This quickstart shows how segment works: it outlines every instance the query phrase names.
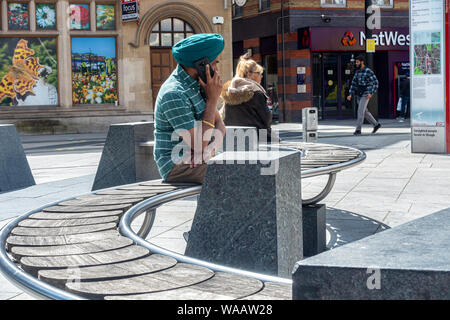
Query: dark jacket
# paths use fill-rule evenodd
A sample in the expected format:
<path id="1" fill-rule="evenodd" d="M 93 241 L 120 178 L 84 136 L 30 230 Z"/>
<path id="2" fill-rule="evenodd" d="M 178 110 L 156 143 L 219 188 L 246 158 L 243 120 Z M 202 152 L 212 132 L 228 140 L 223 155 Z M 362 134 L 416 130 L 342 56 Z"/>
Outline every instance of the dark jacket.
<path id="1" fill-rule="evenodd" d="M 271 132 L 272 114 L 267 105 L 267 99 L 264 93 L 260 91 L 246 91 L 230 94 L 227 90 L 229 83 L 226 83 L 222 91 L 222 98 L 225 103 L 224 123 L 228 126 L 248 126 L 255 127 L 258 129 L 266 129 L 268 134 L 267 141 L 271 142 Z"/>
<path id="2" fill-rule="evenodd" d="M 401 80 L 400 89 L 400 96 L 404 97 L 408 97 L 410 94 L 410 80 L 411 79 L 407 78 L 402 81 Z"/>

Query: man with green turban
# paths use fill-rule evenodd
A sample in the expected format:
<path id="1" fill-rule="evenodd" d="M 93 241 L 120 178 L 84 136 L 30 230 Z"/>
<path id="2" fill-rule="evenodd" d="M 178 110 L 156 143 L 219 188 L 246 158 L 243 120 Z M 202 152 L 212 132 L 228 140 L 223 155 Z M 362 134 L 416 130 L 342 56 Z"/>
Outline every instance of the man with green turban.
<path id="1" fill-rule="evenodd" d="M 222 88 L 222 84 L 217 66 L 219 62 L 218 57 L 224 48 L 224 40 L 220 34 L 196 34 L 177 43 L 172 49 L 172 55 L 179 64 L 161 87 L 155 102 L 155 139 L 154 158 L 157 164 L 160 175 L 166 182 L 187 182 L 202 183 L 206 172 L 206 162 L 215 152 L 221 146 L 225 132 L 225 126 L 216 107 Z M 211 64 L 206 66 L 206 84 L 201 80 L 194 63 L 206 57 Z M 211 77 L 209 68 L 214 69 L 214 75 Z"/>

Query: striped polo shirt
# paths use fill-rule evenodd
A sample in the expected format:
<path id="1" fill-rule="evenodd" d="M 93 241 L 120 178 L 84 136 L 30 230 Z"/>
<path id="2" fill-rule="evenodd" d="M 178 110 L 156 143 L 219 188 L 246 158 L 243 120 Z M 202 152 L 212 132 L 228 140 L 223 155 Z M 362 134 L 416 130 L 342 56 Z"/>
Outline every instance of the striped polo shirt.
<path id="1" fill-rule="evenodd" d="M 200 92 L 200 86 L 198 81 L 189 76 L 179 64 L 161 87 L 156 100 L 154 122 L 155 128 L 154 135 L 155 139 L 154 158 L 157 164 L 159 172 L 162 178 L 166 179 L 173 167 L 183 156 L 182 151 L 172 159 L 172 151 L 176 145 L 180 143 L 183 139 L 176 133 L 180 129 L 189 130 L 198 125 L 196 121 L 201 121 L 205 106 L 205 101 Z"/>

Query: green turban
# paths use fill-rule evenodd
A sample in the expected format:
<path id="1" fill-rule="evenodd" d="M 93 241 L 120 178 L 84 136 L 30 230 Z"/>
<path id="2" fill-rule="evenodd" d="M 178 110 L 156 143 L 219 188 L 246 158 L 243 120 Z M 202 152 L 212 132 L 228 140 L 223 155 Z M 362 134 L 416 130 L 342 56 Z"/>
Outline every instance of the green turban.
<path id="1" fill-rule="evenodd" d="M 195 34 L 180 41 L 173 46 L 172 51 L 173 56 L 179 64 L 184 66 L 193 68 L 195 61 L 205 57 L 211 62 L 223 51 L 224 47 L 224 40 L 222 36 L 218 34 Z"/>

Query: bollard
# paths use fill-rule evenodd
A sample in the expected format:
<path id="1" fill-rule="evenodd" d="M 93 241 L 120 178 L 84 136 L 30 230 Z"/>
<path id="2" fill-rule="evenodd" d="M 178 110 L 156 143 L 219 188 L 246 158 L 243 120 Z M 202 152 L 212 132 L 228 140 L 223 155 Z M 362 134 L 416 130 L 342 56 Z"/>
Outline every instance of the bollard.
<path id="1" fill-rule="evenodd" d="M 35 181 L 30 168 L 26 157 L 17 131 L 14 125 L 10 124 L 0 124 L 0 193 L 23 188 L 35 185 Z"/>

